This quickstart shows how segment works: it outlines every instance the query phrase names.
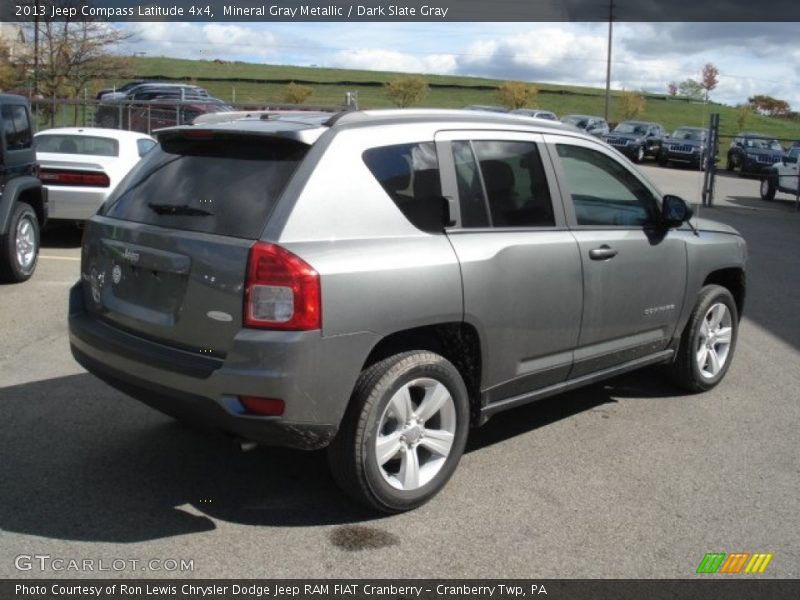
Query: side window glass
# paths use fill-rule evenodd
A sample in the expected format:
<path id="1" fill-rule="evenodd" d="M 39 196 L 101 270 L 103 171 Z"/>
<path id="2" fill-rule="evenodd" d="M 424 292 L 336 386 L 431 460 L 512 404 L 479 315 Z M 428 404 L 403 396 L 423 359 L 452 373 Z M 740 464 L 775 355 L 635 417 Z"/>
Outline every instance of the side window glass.
<path id="1" fill-rule="evenodd" d="M 364 152 L 363 159 L 372 174 L 408 220 L 419 229 L 432 233 L 442 233 L 445 220 L 445 201 L 442 196 L 439 169 L 434 143 L 425 142 L 373 148 Z"/>
<path id="2" fill-rule="evenodd" d="M 32 134 L 26 110 L 22 105 L 3 105 L 2 110 L 3 132 L 6 139 L 6 146 L 8 150 L 18 150 L 31 147 L 32 143 Z"/>
<path id="3" fill-rule="evenodd" d="M 555 225 L 551 199 L 547 181 L 536 144 L 531 142 L 503 141 L 475 141 L 473 145 L 482 174 L 491 216 L 491 222 L 494 227 L 546 227 Z"/>
<path id="4" fill-rule="evenodd" d="M 469 142 L 461 141 L 456 141 L 451 144 L 452 149 L 459 195 L 462 226 L 466 228 L 489 227 L 489 220 L 485 198 L 476 160 Z"/>
<path id="5" fill-rule="evenodd" d="M 139 156 L 141 157 L 143 156 L 156 145 L 154 141 L 146 139 L 138 139 L 137 142 L 137 147 Z"/>
<path id="6" fill-rule="evenodd" d="M 655 218 L 656 201 L 649 189 L 628 170 L 615 160 L 600 152 L 579 146 L 558 144 L 557 149 L 572 199 L 578 225 L 591 226 L 642 226 Z"/>

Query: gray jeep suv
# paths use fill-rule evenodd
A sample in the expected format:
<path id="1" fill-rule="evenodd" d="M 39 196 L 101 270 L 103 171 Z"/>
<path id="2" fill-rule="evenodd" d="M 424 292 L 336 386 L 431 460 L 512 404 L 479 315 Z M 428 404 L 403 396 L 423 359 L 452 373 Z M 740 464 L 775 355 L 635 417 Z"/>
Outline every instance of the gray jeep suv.
<path id="1" fill-rule="evenodd" d="M 664 364 L 683 387 L 696 392 L 715 387 L 731 365 L 745 293 L 745 241 L 728 226 L 698 219 L 690 225 L 691 210 L 681 198 L 661 195 L 628 160 L 595 138 L 559 124 L 477 112 L 397 110 L 242 120 L 213 125 L 176 127 L 159 132 L 160 147 L 150 152 L 85 226 L 80 281 L 71 289 L 69 315 L 71 349 L 78 363 L 113 386 L 170 415 L 218 429 L 250 442 L 307 449 L 327 447 L 334 478 L 347 492 L 376 509 L 392 513 L 417 507 L 443 488 L 463 453 L 469 428 L 501 411 L 646 365 Z"/>

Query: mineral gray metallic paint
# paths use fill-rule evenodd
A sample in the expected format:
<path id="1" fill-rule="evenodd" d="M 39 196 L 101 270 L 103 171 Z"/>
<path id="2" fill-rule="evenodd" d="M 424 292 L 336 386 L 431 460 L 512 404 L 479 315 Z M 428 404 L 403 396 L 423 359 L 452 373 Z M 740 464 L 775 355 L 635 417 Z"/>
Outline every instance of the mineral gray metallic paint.
<path id="1" fill-rule="evenodd" d="M 276 442 L 306 448 L 326 446 L 342 418 L 355 383 L 371 350 L 389 334 L 427 325 L 466 322 L 478 332 L 483 360 L 480 385 L 486 414 L 638 366 L 669 360 L 707 275 L 722 268 L 745 268 L 745 242 L 728 227 L 698 219 L 699 237 L 687 227 L 657 231 L 620 227 L 578 228 L 559 158 L 553 147 L 556 142 L 583 145 L 622 161 L 617 152 L 595 139 L 558 124 L 476 113 L 390 111 L 346 117 L 332 127 L 289 125 L 277 121 L 262 125 L 265 135 L 284 135 L 313 144 L 274 208 L 261 239 L 281 245 L 307 262 L 321 275 L 322 331 L 305 332 L 262 331 L 242 328 L 243 286 L 250 240 L 160 228 L 96 216 L 90 220 L 83 250 L 82 281 L 74 288 L 70 311 L 71 343 L 79 358 L 89 356 L 92 370 L 126 374 L 144 389 L 150 383 L 220 406 L 233 418 L 224 427 L 244 437 L 271 444 L 271 436 L 230 424 L 237 419 L 294 426 L 323 425 L 331 431 L 327 437 Z M 371 147 L 436 140 L 442 169 L 446 171 L 449 140 L 490 139 L 525 139 L 539 143 L 556 216 L 556 227 L 482 230 L 453 228 L 433 235 L 416 229 L 389 199 L 360 157 Z M 92 318 L 141 337 L 156 350 L 207 348 L 219 365 L 205 378 L 194 377 L 99 346 L 83 330 Z M 162 294 L 151 308 L 119 299 L 92 272 L 109 271 L 115 262 L 124 262 L 124 248 L 137 250 L 143 263 L 166 273 Z M 229 400 L 239 394 L 284 398 L 287 412 L 281 418 L 242 416 Z M 591 260 L 588 252 L 605 244 L 619 251 L 610 261 Z M 626 160 L 624 164 L 660 198 L 659 192 Z M 443 194 L 452 198 L 453 182 L 444 172 Z M 231 320 L 208 318 L 209 311 L 231 315 Z M 91 285 L 100 286 L 101 303 L 93 299 Z M 184 282 L 168 273 L 189 272 Z M 235 123 L 208 129 L 238 129 Z"/>

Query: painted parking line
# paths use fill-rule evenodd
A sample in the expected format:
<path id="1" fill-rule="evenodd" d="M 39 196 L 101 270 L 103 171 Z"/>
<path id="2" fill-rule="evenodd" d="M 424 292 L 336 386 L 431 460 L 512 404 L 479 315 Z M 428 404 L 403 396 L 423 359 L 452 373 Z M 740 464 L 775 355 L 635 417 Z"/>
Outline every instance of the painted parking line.
<path id="1" fill-rule="evenodd" d="M 71 261 L 80 261 L 80 257 L 61 256 L 49 255 L 40 255 L 39 258 L 42 259 L 60 260 Z"/>

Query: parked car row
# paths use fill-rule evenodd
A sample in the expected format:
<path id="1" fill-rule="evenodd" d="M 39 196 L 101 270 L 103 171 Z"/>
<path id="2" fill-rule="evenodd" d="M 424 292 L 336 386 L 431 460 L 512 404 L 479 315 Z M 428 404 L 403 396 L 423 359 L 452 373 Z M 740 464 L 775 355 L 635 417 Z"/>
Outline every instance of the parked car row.
<path id="1" fill-rule="evenodd" d="M 674 164 L 684 165 L 697 170 L 706 170 L 708 157 L 706 150 L 708 130 L 702 127 L 680 126 L 670 136 L 660 123 L 632 120 L 621 121 L 612 131 L 604 119 L 598 116 L 572 114 L 561 117 L 559 121 L 573 126 L 601 139 L 638 164 L 648 159 L 655 160 L 660 166 L 667 167 Z M 739 171 L 743 174 L 762 175 L 785 158 L 786 152 L 776 139 L 757 133 L 743 132 L 736 135 L 727 153 L 726 168 L 730 171 Z M 535 109 L 518 109 L 510 111 L 503 106 L 471 105 L 465 109 L 486 112 L 504 113 L 550 120 L 559 120 L 554 112 Z M 777 183 L 769 189 L 776 190 L 780 188 Z"/>

